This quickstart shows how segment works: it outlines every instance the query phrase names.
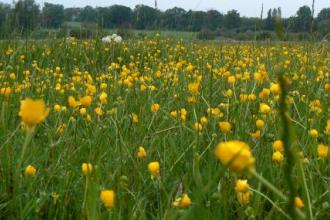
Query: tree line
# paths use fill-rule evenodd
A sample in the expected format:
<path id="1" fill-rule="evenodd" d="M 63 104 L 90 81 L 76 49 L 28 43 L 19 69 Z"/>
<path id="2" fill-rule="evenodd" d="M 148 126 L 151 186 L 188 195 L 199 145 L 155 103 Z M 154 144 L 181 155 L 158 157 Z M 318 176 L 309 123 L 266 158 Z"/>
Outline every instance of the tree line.
<path id="1" fill-rule="evenodd" d="M 96 24 L 100 28 L 108 29 L 121 28 L 130 28 L 142 30 L 146 29 L 153 30 L 167 30 L 190 31 L 196 32 L 205 29 L 212 31 L 223 30 L 231 30 L 239 32 L 252 31 L 276 31 L 276 19 L 280 18 L 283 24 L 283 28 L 289 32 L 309 32 L 319 30 L 325 32 L 330 31 L 330 8 L 326 8 L 320 11 L 318 15 L 314 17 L 312 9 L 308 6 L 303 6 L 299 8 L 296 14 L 288 18 L 282 18 L 280 8 L 269 9 L 266 17 L 242 17 L 239 12 L 235 10 L 230 10 L 225 15 L 216 10 L 198 11 L 186 10 L 182 8 L 176 7 L 163 11 L 144 5 L 136 5 L 134 9 L 120 5 L 114 5 L 107 7 L 95 7 L 87 6 L 83 8 L 66 8 L 62 5 L 49 3 L 45 3 L 42 8 L 33 0 L 19 0 L 13 5 L 0 3 L 0 25 L 1 31 L 6 33 L 14 31 L 22 33 L 42 28 L 47 29 L 52 29 L 61 28 L 65 22 L 79 22 Z"/>

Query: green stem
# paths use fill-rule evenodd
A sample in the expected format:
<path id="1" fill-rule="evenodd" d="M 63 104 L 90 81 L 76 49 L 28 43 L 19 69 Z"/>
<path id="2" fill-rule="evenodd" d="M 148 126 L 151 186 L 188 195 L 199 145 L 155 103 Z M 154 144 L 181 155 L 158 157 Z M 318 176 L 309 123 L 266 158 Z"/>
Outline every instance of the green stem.
<path id="1" fill-rule="evenodd" d="M 32 129 L 30 133 L 30 131 L 27 132 L 24 143 L 22 149 L 21 156 L 18 162 L 16 169 L 16 177 L 18 177 L 18 175 L 22 167 L 21 168 L 24 158 L 27 148 L 27 147 L 29 144 L 32 138 L 33 134 L 33 130 Z"/>
<path id="2" fill-rule="evenodd" d="M 258 173 L 257 173 L 255 169 L 253 169 L 249 172 L 262 183 L 266 186 L 273 192 L 277 195 L 283 200 L 287 202 L 288 200 L 287 196 L 286 196 L 278 189 L 271 183 Z M 301 219 L 305 219 L 305 216 L 303 212 L 299 209 L 296 208 L 294 209 L 300 218 Z"/>
<path id="3" fill-rule="evenodd" d="M 270 202 L 273 206 L 274 207 L 282 214 L 288 219 L 293 219 L 285 213 L 279 206 L 267 196 L 261 192 L 259 192 L 259 191 L 252 188 L 250 188 L 251 191 L 256 193 L 260 195 Z"/>
<path id="4" fill-rule="evenodd" d="M 288 199 L 285 195 L 272 184 L 262 176 L 261 175 L 257 173 L 255 169 L 253 169 L 252 171 L 251 169 L 251 174 L 255 177 L 262 183 L 266 186 L 273 192 L 277 195 L 283 200 L 287 201 Z"/>

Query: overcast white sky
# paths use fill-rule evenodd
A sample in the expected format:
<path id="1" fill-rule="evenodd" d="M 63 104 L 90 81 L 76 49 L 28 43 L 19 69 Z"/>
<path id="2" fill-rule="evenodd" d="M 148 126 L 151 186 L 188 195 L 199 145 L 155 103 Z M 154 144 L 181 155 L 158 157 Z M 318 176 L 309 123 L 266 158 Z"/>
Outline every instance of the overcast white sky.
<path id="1" fill-rule="evenodd" d="M 307 5 L 311 7 L 313 0 L 158 0 L 158 6 L 161 10 L 165 10 L 172 7 L 176 6 L 181 7 L 187 10 L 191 9 L 196 10 L 201 10 L 216 9 L 221 12 L 224 13 L 231 9 L 235 9 L 239 11 L 241 16 L 260 17 L 261 7 L 262 3 L 264 3 L 264 18 L 266 13 L 269 8 L 282 7 L 282 16 L 287 17 L 295 14 L 297 10 L 300 6 Z M 45 2 L 61 4 L 67 7 L 83 7 L 87 5 L 96 6 L 109 6 L 114 4 L 118 4 L 128 6 L 132 8 L 138 4 L 143 4 L 148 5 L 154 7 L 154 0 L 84 0 L 36 0 L 37 3 L 42 4 Z M 330 7 L 330 0 L 315 0 L 315 16 L 323 8 Z M 0 2 L 12 3 L 12 0 L 0 0 Z"/>

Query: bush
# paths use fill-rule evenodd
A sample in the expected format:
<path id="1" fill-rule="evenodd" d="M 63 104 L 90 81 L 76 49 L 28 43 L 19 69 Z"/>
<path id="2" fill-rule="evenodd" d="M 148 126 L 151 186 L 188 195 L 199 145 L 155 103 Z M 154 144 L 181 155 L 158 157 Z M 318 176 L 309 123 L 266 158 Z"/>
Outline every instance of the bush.
<path id="1" fill-rule="evenodd" d="M 134 34 L 134 33 L 131 29 L 127 28 L 119 28 L 116 33 L 116 34 L 120 36 L 124 39 L 131 39 L 135 37 Z"/>
<path id="2" fill-rule="evenodd" d="M 263 32 L 259 33 L 256 37 L 257 42 L 258 41 L 262 41 L 269 40 L 273 37 L 272 36 L 270 32 Z"/>
<path id="3" fill-rule="evenodd" d="M 214 33 L 208 29 L 204 29 L 199 32 L 198 33 L 196 37 L 198 38 L 196 39 L 203 40 L 211 40 L 215 39 L 215 33 Z"/>

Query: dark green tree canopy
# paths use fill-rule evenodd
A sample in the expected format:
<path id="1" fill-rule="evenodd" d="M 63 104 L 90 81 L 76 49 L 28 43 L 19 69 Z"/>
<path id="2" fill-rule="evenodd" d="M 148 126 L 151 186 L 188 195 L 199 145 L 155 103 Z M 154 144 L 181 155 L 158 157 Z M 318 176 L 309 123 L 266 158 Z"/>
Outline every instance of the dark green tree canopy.
<path id="1" fill-rule="evenodd" d="M 62 24 L 64 21 L 64 9 L 63 5 L 47 3 L 47 1 L 44 5 L 42 12 L 43 17 L 44 25 L 49 28 L 59 28 Z"/>

